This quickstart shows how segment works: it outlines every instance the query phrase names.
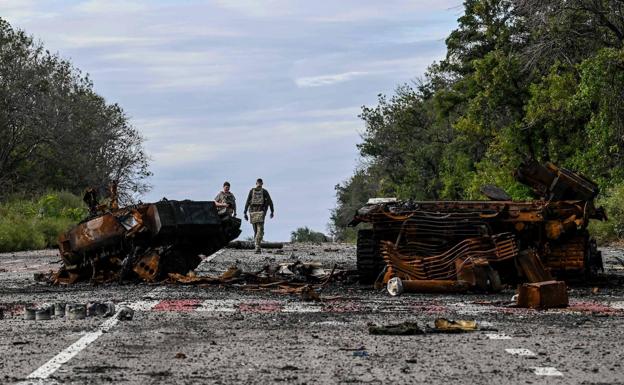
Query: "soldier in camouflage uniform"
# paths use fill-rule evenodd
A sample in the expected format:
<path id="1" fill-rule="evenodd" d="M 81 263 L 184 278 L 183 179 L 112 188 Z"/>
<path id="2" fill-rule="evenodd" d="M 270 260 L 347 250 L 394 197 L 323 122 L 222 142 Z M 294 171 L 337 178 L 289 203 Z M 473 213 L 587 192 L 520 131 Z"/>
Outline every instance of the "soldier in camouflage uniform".
<path id="1" fill-rule="evenodd" d="M 244 215 L 245 220 L 249 220 L 246 212 L 249 210 L 250 221 L 254 230 L 255 250 L 256 254 L 261 252 L 261 244 L 264 234 L 264 223 L 267 212 L 269 208 L 271 209 L 270 218 L 274 218 L 274 208 L 272 200 L 267 190 L 263 189 L 263 180 L 259 178 L 256 183 L 256 187 L 250 190 L 245 206 Z"/>
<path id="2" fill-rule="evenodd" d="M 231 216 L 236 216 L 236 200 L 234 196 L 230 191 L 230 183 L 226 181 L 223 185 L 223 190 L 217 194 L 214 200 L 218 210 L 219 215 L 223 215 L 227 214 Z"/>

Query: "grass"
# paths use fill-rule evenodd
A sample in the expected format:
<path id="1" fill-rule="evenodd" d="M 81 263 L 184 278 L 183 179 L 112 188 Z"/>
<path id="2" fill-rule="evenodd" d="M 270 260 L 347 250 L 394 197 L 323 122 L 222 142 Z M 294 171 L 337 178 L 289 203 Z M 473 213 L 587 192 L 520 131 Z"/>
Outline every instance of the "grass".
<path id="1" fill-rule="evenodd" d="M 39 197 L 30 199 L 15 197 L 0 203 L 0 252 L 41 249 L 56 247 L 58 236 L 86 216 L 87 211 L 80 197 L 70 193 L 62 192 L 49 192 Z"/>

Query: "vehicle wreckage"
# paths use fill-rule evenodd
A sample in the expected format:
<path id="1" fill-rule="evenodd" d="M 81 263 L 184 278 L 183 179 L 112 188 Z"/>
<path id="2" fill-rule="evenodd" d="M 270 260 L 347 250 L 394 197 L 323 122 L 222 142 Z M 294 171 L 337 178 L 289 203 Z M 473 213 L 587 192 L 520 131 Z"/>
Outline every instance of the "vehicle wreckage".
<path id="1" fill-rule="evenodd" d="M 481 191 L 491 200 L 483 201 L 399 201 L 395 199 L 373 199 L 358 211 L 350 225 L 368 224 L 368 228 L 358 230 L 357 247 L 357 267 L 362 283 L 388 284 L 395 277 L 403 281 L 401 290 L 426 292 L 462 291 L 466 290 L 499 291 L 503 283 L 550 282 L 554 278 L 566 281 L 584 279 L 603 268 L 601 255 L 587 228 L 590 220 L 607 220 L 603 209 L 594 207 L 594 199 L 599 191 L 597 185 L 581 175 L 549 163 L 542 165 L 534 161 L 525 161 L 513 174 L 518 181 L 532 188 L 537 199 L 529 201 L 514 201 L 503 191 L 493 186 L 484 186 Z"/>
<path id="2" fill-rule="evenodd" d="M 94 189 L 88 189 L 83 200 L 89 207 L 89 217 L 59 237 L 59 246 L 62 263 L 60 270 L 50 276 L 50 282 L 57 284 L 70 284 L 84 279 L 96 283 L 118 280 L 139 279 L 150 282 L 167 278 L 170 273 L 186 274 L 196 268 L 201 261 L 200 255 L 209 255 L 226 246 L 240 235 L 241 220 L 226 214 L 220 214 L 214 201 L 168 200 L 164 199 L 155 203 L 145 203 L 119 208 L 117 202 L 114 184 L 111 189 L 112 196 L 110 205 L 98 205 Z"/>

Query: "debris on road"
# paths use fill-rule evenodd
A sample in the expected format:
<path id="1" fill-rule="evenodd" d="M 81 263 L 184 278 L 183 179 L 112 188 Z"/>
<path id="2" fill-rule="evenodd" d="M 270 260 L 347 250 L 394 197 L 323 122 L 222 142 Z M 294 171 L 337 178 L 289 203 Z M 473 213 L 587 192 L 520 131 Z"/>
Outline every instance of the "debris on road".
<path id="1" fill-rule="evenodd" d="M 379 326 L 377 325 L 370 325 L 368 329 L 370 334 L 375 335 L 416 335 L 425 334 L 425 332 L 419 327 L 417 323 L 413 322 L 403 322 L 398 324 L 384 325 Z"/>
<path id="2" fill-rule="evenodd" d="M 551 280 L 551 281 L 532 283 L 526 283 L 520 286 L 517 301 L 518 307 L 540 309 L 567 307 L 568 305 L 568 298 L 566 286 L 564 282 Z"/>
<path id="3" fill-rule="evenodd" d="M 230 241 L 226 248 L 236 249 L 253 250 L 256 248 L 254 241 Z M 282 249 L 285 243 L 279 242 L 261 242 L 261 249 Z"/>
<path id="4" fill-rule="evenodd" d="M 427 326 L 425 330 L 421 329 L 416 322 L 412 322 L 408 321 L 396 324 L 382 325 L 369 325 L 369 334 L 376 335 L 418 335 L 430 333 L 458 333 L 482 330 L 492 330 L 492 328 L 488 327 L 481 329 L 476 321 L 472 320 L 451 320 L 444 318 L 437 318 L 434 322 L 434 328 Z"/>
<path id="5" fill-rule="evenodd" d="M 467 332 L 479 330 L 477 322 L 473 320 L 449 320 L 445 318 L 439 318 L 434 321 L 434 327 L 432 330 L 433 332 L 442 333 L 452 333 Z"/>
<path id="6" fill-rule="evenodd" d="M 63 265 L 58 272 L 52 274 L 48 279 L 55 284 L 70 284 L 83 280 L 99 283 L 128 279 L 140 279 L 150 283 L 167 277 L 169 273 L 186 274 L 196 268 L 201 261 L 200 254 L 209 255 L 224 247 L 240 234 L 240 219 L 226 215 L 219 216 L 214 201 L 177 201 L 164 199 L 155 203 L 141 204 L 120 208 L 115 204 L 108 207 L 97 204 L 97 200 L 89 194 L 85 194 L 85 201 L 89 204 L 91 216 L 64 234 L 59 237 L 59 247 Z"/>
<path id="7" fill-rule="evenodd" d="M 403 292 L 424 293 L 463 293 L 468 291 L 470 287 L 468 282 L 460 280 L 402 280 L 398 277 L 392 277 L 387 284 L 387 290 L 390 295 L 395 296 L 401 295 Z"/>
<path id="8" fill-rule="evenodd" d="M 117 314 L 117 318 L 120 320 L 125 321 L 132 320 L 134 315 L 134 310 L 129 307 L 125 306 L 124 306 L 120 308 L 118 313 Z"/>
<path id="9" fill-rule="evenodd" d="M 66 314 L 66 318 L 70 320 L 76 320 L 85 319 L 87 315 L 87 310 L 86 305 L 82 304 L 67 304 L 65 314 Z"/>
<path id="10" fill-rule="evenodd" d="M 464 292 L 468 290 L 480 292 L 498 292 L 506 285 L 529 282 L 569 281 L 583 279 L 603 269 L 602 256 L 587 229 L 590 220 L 607 220 L 604 209 L 594 207 L 594 199 L 599 191 L 597 185 L 583 176 L 549 163 L 542 165 L 530 159 L 520 166 L 515 174 L 516 179 L 533 189 L 537 199 L 529 201 L 512 201 L 507 194 L 493 186 L 484 186 L 483 191 L 490 201 L 399 201 L 395 199 L 376 199 L 358 210 L 350 225 L 369 224 L 371 228 L 359 230 L 357 244 L 357 265 L 361 283 L 377 282 L 376 287 L 386 284 L 389 294 L 399 295 L 403 292 Z"/>
<path id="11" fill-rule="evenodd" d="M 232 266 L 220 276 L 212 276 L 208 275 L 198 276 L 193 270 L 185 275 L 170 272 L 168 282 L 175 283 L 197 285 L 231 285 L 245 290 L 260 291 L 269 290 L 277 294 L 290 294 L 299 295 L 303 301 L 319 301 L 322 289 L 330 282 L 334 280 L 343 279 L 348 276 L 348 271 L 338 270 L 335 265 L 332 270 L 323 269 L 319 262 L 302 262 L 297 260 L 290 262 L 264 266 L 259 272 L 244 272 L 236 266 Z"/>

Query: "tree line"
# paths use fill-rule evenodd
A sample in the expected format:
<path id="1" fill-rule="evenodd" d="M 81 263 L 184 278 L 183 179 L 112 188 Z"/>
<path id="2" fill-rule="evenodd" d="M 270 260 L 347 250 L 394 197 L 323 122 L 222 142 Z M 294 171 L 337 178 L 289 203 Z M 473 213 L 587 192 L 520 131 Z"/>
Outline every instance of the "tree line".
<path id="1" fill-rule="evenodd" d="M 0 201 L 12 196 L 34 196 L 50 190 L 62 190 L 79 194 L 85 187 L 94 186 L 104 190 L 111 181 L 118 181 L 121 195 L 126 201 L 150 188 L 146 181 L 149 174 L 149 160 L 143 148 L 143 139 L 138 130 L 131 125 L 127 116 L 119 105 L 107 103 L 105 99 L 96 93 L 89 77 L 60 56 L 45 49 L 42 43 L 38 42 L 21 30 L 13 28 L 7 21 L 0 19 Z"/>
<path id="2" fill-rule="evenodd" d="M 347 226 L 354 213 L 369 197 L 386 196 L 424 200 L 453 199 L 482 199 L 479 190 L 483 184 L 495 184 L 504 189 L 515 199 L 530 198 L 529 190 L 512 179 L 512 171 L 528 156 L 542 162 L 548 161 L 578 171 L 595 180 L 603 190 L 603 197 L 616 196 L 624 184 L 624 0 L 465 0 L 457 28 L 446 38 L 447 56 L 429 67 L 422 79 L 399 86 L 392 96 L 379 95 L 377 106 L 362 107 L 361 118 L 365 126 L 360 145 L 361 165 L 348 180 L 336 186 L 337 204 L 332 214 L 330 227 L 335 236 L 344 240 L 354 236 Z"/>

